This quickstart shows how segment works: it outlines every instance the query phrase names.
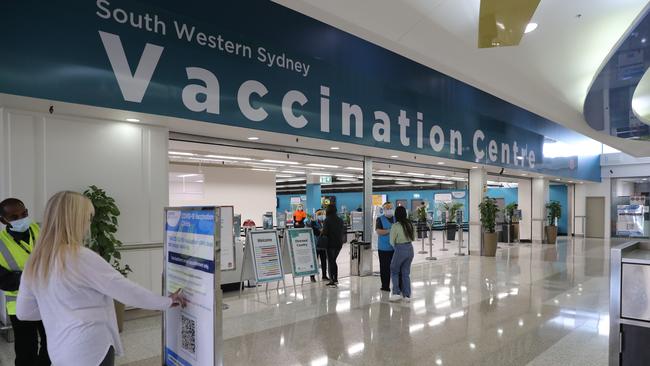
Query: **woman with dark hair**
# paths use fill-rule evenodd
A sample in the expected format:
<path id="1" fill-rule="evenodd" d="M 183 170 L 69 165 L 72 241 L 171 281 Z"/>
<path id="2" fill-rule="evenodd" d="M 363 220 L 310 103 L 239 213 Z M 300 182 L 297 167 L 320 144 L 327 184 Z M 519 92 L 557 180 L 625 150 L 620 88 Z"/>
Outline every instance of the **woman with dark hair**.
<path id="1" fill-rule="evenodd" d="M 390 232 L 390 243 L 395 249 L 391 264 L 392 293 L 389 299 L 391 301 L 398 301 L 402 299 L 406 302 L 410 302 L 411 292 L 410 270 L 414 255 L 412 243 L 414 239 L 414 228 L 411 222 L 408 218 L 405 207 L 400 206 L 395 209 L 395 217 L 396 221 L 392 226 Z"/>
<path id="2" fill-rule="evenodd" d="M 327 237 L 327 250 L 326 248 L 330 282 L 326 286 L 333 287 L 337 287 L 338 281 L 338 268 L 336 260 L 341 250 L 344 241 L 345 229 L 343 220 L 337 216 L 337 210 L 335 205 L 329 205 L 326 209 L 326 216 L 321 233 L 321 236 Z"/>

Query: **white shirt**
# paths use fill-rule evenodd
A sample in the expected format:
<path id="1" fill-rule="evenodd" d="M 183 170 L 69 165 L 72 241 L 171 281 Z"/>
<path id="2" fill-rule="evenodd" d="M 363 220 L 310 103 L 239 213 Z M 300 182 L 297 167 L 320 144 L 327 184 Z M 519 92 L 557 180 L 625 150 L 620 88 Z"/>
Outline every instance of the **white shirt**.
<path id="1" fill-rule="evenodd" d="M 20 285 L 17 303 L 17 317 L 22 320 L 42 320 L 46 331 L 49 356 L 54 366 L 98 366 L 104 358 L 110 346 L 114 347 L 117 355 L 123 354 L 117 325 L 113 299 L 128 305 L 144 309 L 161 310 L 169 308 L 172 302 L 170 298 L 156 295 L 125 278 L 100 256 L 84 246 L 76 257 L 70 256 L 63 274 L 57 261 L 47 284 L 38 285 L 23 278 Z"/>

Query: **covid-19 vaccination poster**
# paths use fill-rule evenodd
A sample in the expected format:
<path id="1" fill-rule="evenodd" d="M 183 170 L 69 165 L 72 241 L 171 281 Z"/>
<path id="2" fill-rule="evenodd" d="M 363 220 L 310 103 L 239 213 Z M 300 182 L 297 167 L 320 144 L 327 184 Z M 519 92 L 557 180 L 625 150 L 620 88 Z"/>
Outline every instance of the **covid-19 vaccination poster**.
<path id="1" fill-rule="evenodd" d="M 165 277 L 166 289 L 170 293 L 181 287 L 188 302 L 186 309 L 174 308 L 165 313 L 165 366 L 214 366 L 214 306 L 215 240 L 216 233 L 215 209 L 189 209 L 167 209 L 166 216 L 165 244 L 166 248 Z"/>

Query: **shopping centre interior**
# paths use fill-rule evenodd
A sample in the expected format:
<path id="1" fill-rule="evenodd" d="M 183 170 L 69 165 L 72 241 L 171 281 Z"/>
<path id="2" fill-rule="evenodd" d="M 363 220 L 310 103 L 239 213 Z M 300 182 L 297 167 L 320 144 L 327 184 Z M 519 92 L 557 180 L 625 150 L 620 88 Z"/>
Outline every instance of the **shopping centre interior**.
<path id="1" fill-rule="evenodd" d="M 82 192 L 94 185 L 106 191 L 118 207 L 118 265 L 131 267 L 126 277 L 149 291 L 166 296 L 182 287 L 191 304 L 165 312 L 116 305 L 124 351 L 115 364 L 133 366 L 172 365 L 623 365 L 650 364 L 643 346 L 650 337 L 650 315 L 645 300 L 650 278 L 650 184 L 650 85 L 646 76 L 650 61 L 650 4 L 643 0 L 515 1 L 343 1 L 285 0 L 214 4 L 116 0 L 42 5 L 29 0 L 0 5 L 0 33 L 10 52 L 0 62 L 0 199 L 20 198 L 35 222 L 42 223 L 48 198 L 62 190 Z M 387 203 L 404 208 L 415 230 L 411 271 L 412 295 L 395 303 L 381 288 L 378 226 Z M 330 205 L 345 225 L 337 284 L 328 285 L 320 271 L 319 216 Z M 14 365 L 15 341 L 9 311 L 0 311 L 0 365 Z M 15 20 L 29 16 L 40 20 L 46 36 Z M 195 211 L 208 215 L 197 221 L 182 221 Z M 301 253 L 296 245 L 298 235 L 308 243 Z M 1 310 L 11 300 L 0 295 Z"/>

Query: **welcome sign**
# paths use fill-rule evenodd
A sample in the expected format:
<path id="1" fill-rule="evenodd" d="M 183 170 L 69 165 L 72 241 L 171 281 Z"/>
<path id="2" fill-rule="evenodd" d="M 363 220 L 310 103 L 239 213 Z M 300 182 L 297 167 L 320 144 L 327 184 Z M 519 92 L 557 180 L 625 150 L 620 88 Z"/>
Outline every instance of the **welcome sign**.
<path id="1" fill-rule="evenodd" d="M 498 108 L 512 108 L 511 117 L 539 118 L 507 103 L 411 61 L 268 1 L 243 1 L 239 4 L 175 3 L 170 1 L 72 0 L 61 3 L 30 0 L 4 0 L 0 6 L 0 36 L 5 51 L 0 59 L 0 92 L 155 114 L 344 142 L 528 170 L 541 170 L 543 136 L 498 119 L 488 110 Z M 281 40 L 301 38 L 288 30 L 303 26 L 305 41 L 289 44 Z M 275 28 L 262 29 L 271 14 L 275 16 Z M 396 80 L 396 75 L 405 75 L 405 79 Z"/>

